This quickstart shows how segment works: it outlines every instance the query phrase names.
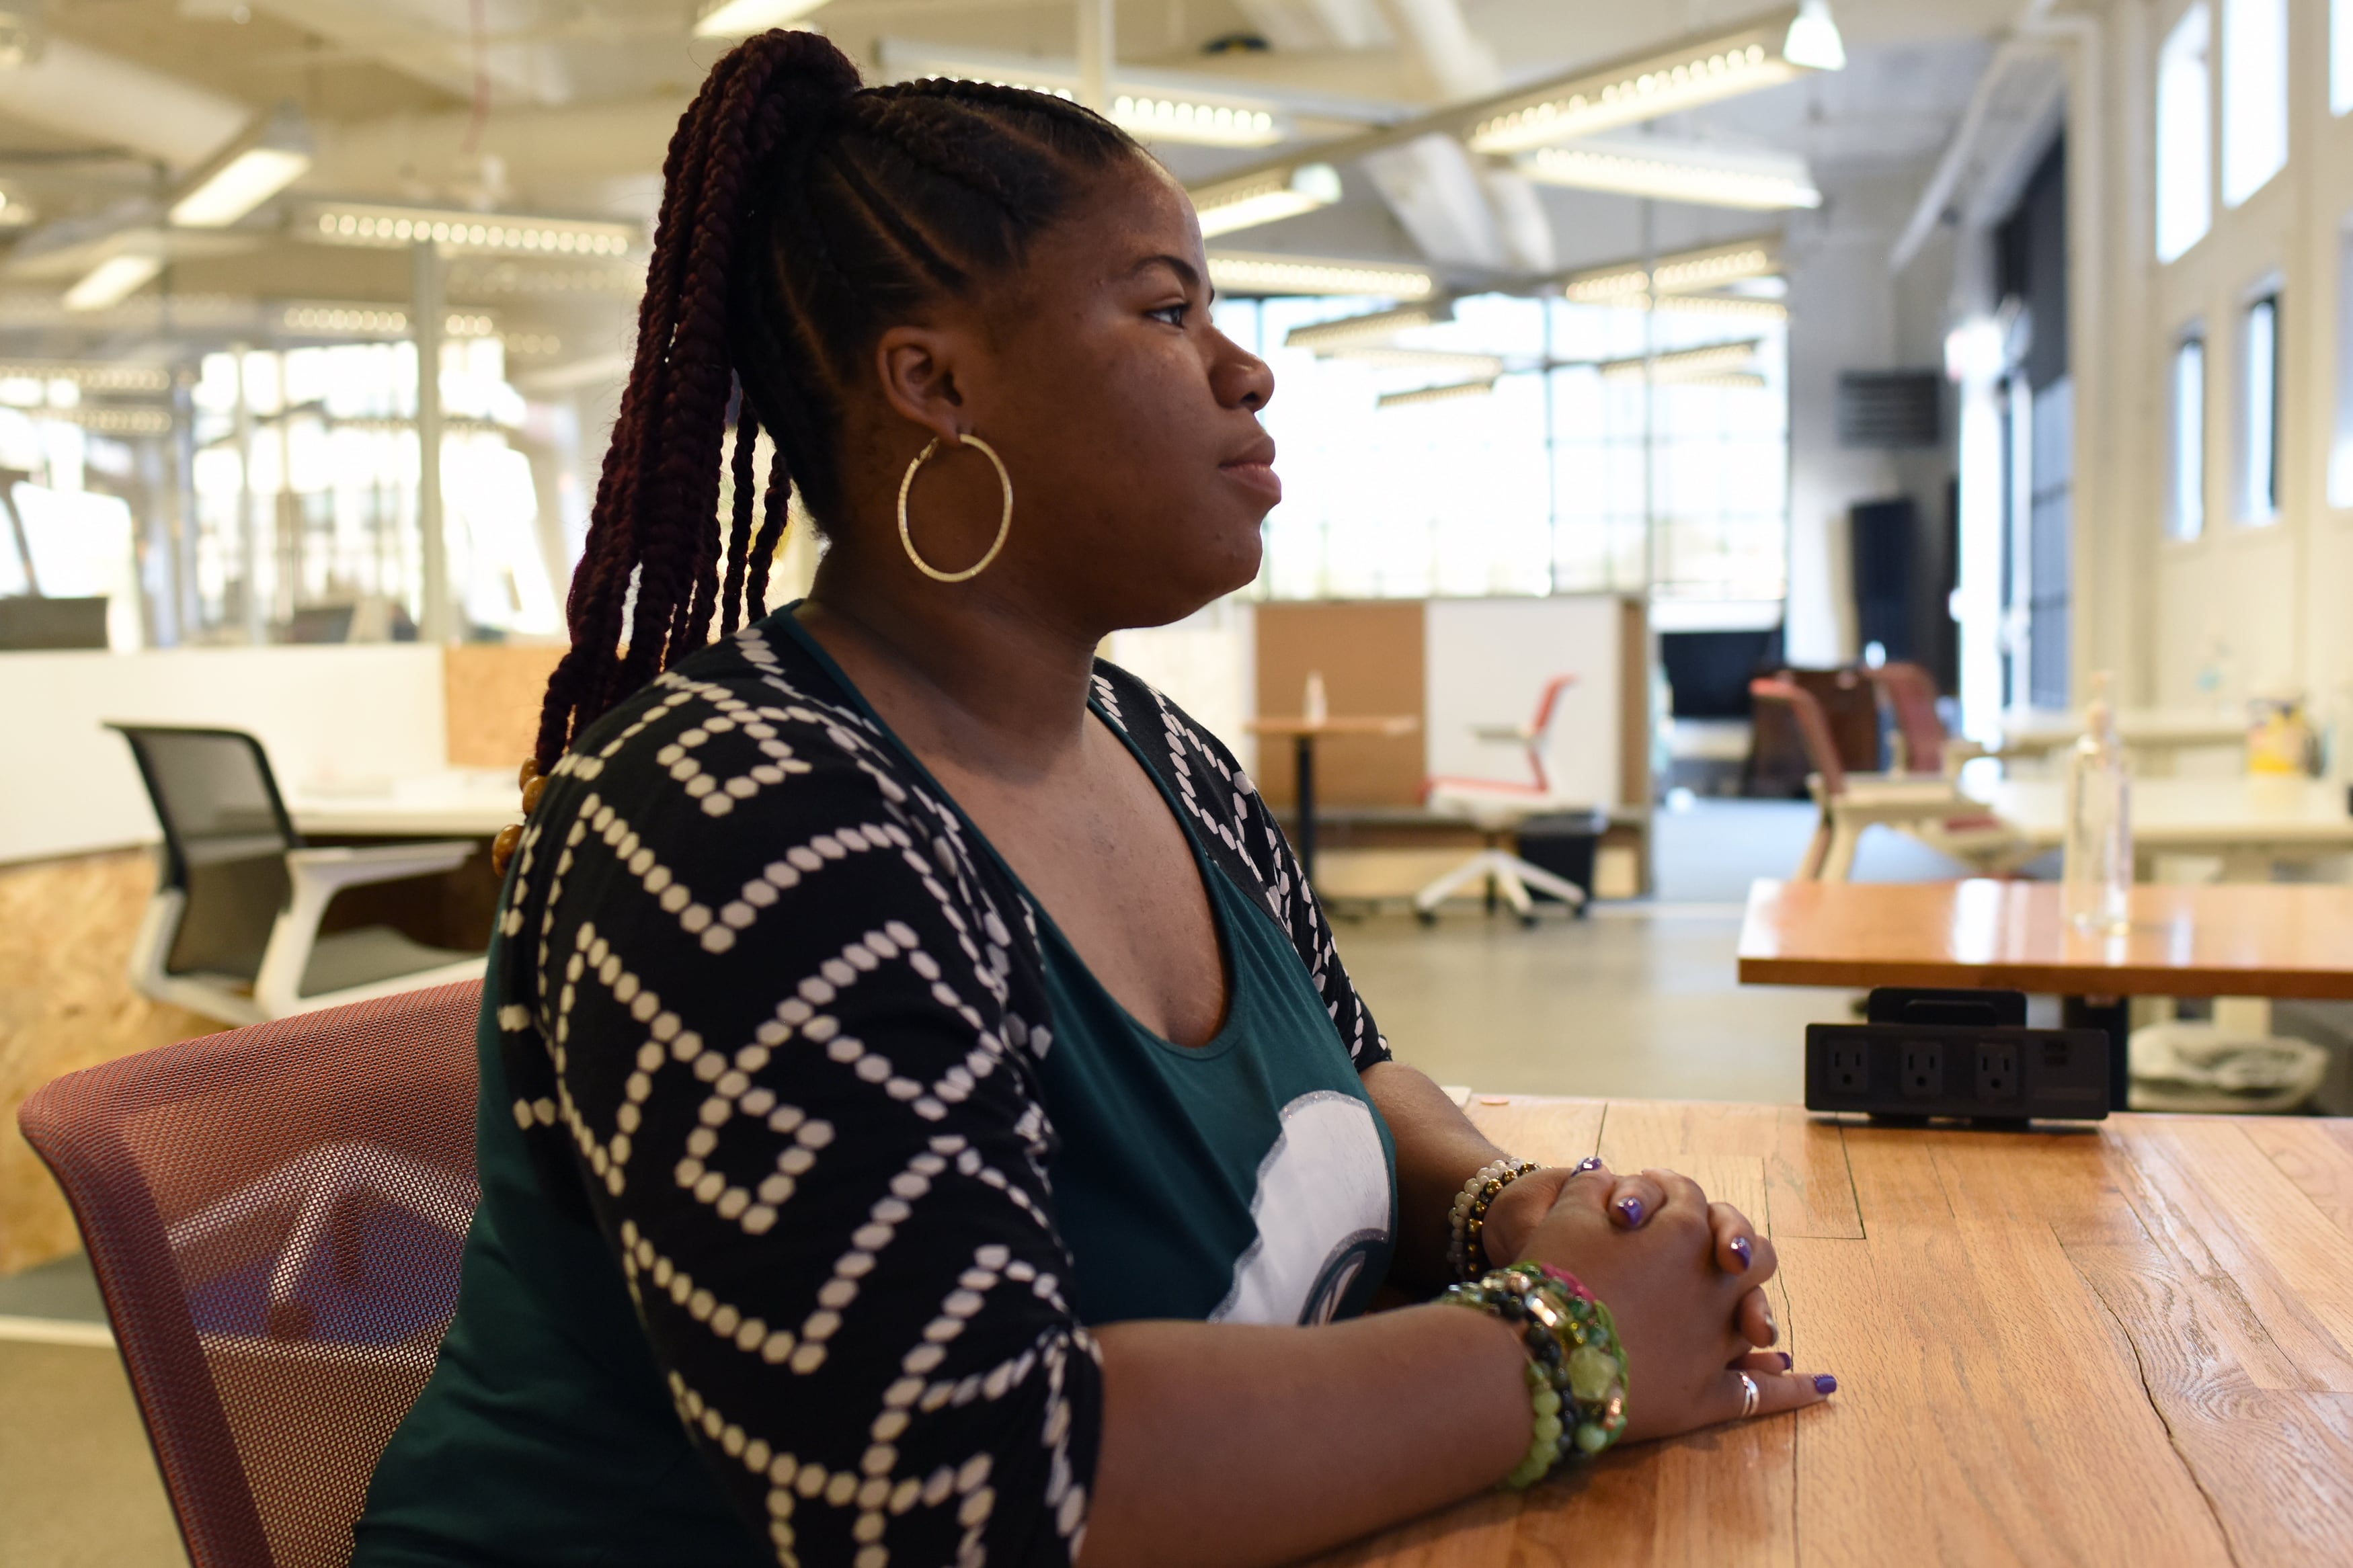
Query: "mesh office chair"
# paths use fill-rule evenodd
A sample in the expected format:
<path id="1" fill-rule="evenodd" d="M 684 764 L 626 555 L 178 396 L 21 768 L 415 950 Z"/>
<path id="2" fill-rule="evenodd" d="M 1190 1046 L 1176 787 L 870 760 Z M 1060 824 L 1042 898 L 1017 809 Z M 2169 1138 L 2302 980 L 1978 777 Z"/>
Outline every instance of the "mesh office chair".
<path id="1" fill-rule="evenodd" d="M 1482 834 L 1486 845 L 1479 853 L 1419 890 L 1414 898 L 1415 912 L 1426 923 L 1434 922 L 1440 906 L 1457 890 L 1480 881 L 1503 897 L 1524 924 L 1534 925 L 1536 916 L 1531 887 L 1564 902 L 1574 915 L 1584 913 L 1588 897 L 1581 888 L 1503 847 L 1504 838 L 1535 816 L 1593 804 L 1589 801 L 1558 797 L 1544 760 L 1561 695 L 1577 682 L 1573 674 L 1551 678 L 1541 689 L 1535 713 L 1526 725 L 1474 725 L 1472 734 L 1482 741 L 1519 745 L 1533 776 L 1526 782 L 1457 777 L 1433 777 L 1424 781 L 1423 803 L 1433 812 L 1466 820 Z"/>
<path id="2" fill-rule="evenodd" d="M 37 1090 L 18 1112 L 25 1137 L 54 1172 L 74 1210 L 194 1568 L 343 1568 L 375 1464 L 426 1382 L 457 1302 L 463 1239 L 478 1198 L 473 1162 L 477 983 L 403 994 L 185 1041 L 71 1074 Z"/>
<path id="3" fill-rule="evenodd" d="M 483 955 L 427 946 L 385 925 L 321 935 L 320 923 L 334 894 L 345 889 L 446 871 L 461 865 L 477 847 L 466 841 L 406 843 L 367 847 L 306 847 L 291 825 L 263 750 L 251 735 L 227 730 L 110 724 L 129 742 L 162 829 L 159 884 L 132 952 L 131 981 L 145 995 L 237 1025 L 432 984 L 480 977 Z"/>

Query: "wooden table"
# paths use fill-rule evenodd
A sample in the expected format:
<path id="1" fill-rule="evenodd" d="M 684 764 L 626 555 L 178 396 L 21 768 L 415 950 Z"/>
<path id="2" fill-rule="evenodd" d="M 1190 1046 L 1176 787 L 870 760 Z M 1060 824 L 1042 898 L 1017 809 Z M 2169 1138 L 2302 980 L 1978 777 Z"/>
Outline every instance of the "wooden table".
<path id="1" fill-rule="evenodd" d="M 1487 1494 L 1320 1560 L 1328 1568 L 1532 1568 L 1541 1564 L 1810 1568 L 2019 1563 L 2070 1568 L 2340 1563 L 2353 1558 L 2353 1123 L 2310 1119 L 2119 1116 L 2096 1128 L 2030 1133 L 1882 1129 L 1810 1118 L 1796 1108 L 1474 1099 L 1470 1113 L 1496 1142 L 1525 1158 L 1565 1163 L 1596 1151 L 1616 1166 L 1680 1168 L 1772 1235 L 1782 1266 L 1770 1289 L 1784 1342 L 1804 1369 L 1834 1372 L 1841 1390 L 1824 1405 L 1616 1452 L 1521 1495 Z"/>
<path id="2" fill-rule="evenodd" d="M 2191 709 L 2178 710 L 2125 709 L 2116 715 L 2118 737 L 2129 751 L 2167 756 L 2182 750 L 2244 746 L 2250 723 L 2244 712 Z M 2038 757 L 2071 747 L 2085 731 L 2083 713 L 2037 710 L 2015 710 L 2005 712 L 2000 721 L 2000 739 L 1992 753 L 2007 760 Z"/>
<path id="3" fill-rule="evenodd" d="M 1302 716 L 1257 718 L 1247 721 L 1251 733 L 1270 737 L 1291 737 L 1294 743 L 1298 829 L 1294 846 L 1305 882 L 1314 887 L 1315 853 L 1314 757 L 1316 741 L 1326 736 L 1366 736 L 1393 739 L 1411 733 L 1419 726 L 1417 718 L 1400 715 L 1380 716 L 1349 715 L 1312 719 Z"/>
<path id="4" fill-rule="evenodd" d="M 2063 918 L 2058 884 L 1974 879 L 1944 883 L 1883 884 L 1757 881 L 1752 887 L 1738 947 L 1738 979 L 1745 984 L 1869 988 L 1883 985 L 2012 989 L 2069 997 L 2069 1022 L 2108 1028 L 2115 1042 L 2111 1078 L 2118 1110 L 2128 1077 L 2123 999 L 2135 995 L 2353 999 L 2353 889 L 2340 885 L 2236 884 L 2186 886 L 2138 884 L 2132 890 L 2130 931 L 2118 937 L 2084 936 Z"/>
<path id="5" fill-rule="evenodd" d="M 2136 778 L 2132 785 L 2131 814 L 2136 854 L 2170 853 L 2221 856 L 2226 880 L 2269 880 L 2274 860 L 2324 858 L 2353 851 L 2353 816 L 2345 785 L 2295 774 L 2221 778 Z M 2040 778 L 2007 781 L 1966 790 L 2029 844 L 2044 850 L 2063 846 L 2065 830 L 2064 781 Z"/>
<path id="6" fill-rule="evenodd" d="M 505 826 L 522 820 L 518 782 L 511 770 L 455 769 L 329 791 L 289 791 L 285 805 L 298 831 L 309 837 L 491 837 Z"/>

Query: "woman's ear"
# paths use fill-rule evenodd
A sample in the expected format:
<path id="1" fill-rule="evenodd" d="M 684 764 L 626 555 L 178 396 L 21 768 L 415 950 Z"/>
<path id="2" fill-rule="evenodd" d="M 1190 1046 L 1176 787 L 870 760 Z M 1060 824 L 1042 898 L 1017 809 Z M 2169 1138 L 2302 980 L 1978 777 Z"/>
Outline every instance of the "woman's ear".
<path id="1" fill-rule="evenodd" d="M 955 377 L 961 342 L 956 333 L 925 326 L 897 326 L 885 331 L 877 345 L 877 364 L 885 397 L 894 412 L 951 446 L 958 443 L 970 423 Z"/>

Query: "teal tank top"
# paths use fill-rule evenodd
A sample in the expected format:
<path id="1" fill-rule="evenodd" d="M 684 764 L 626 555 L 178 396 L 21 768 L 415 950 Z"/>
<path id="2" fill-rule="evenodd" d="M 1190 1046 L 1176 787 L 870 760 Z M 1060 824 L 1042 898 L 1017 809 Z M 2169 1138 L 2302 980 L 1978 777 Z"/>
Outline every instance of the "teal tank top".
<path id="1" fill-rule="evenodd" d="M 1229 984 L 1228 1016 L 1211 1042 L 1188 1049 L 1155 1036 L 1104 990 L 1035 900 L 1054 1041 L 1043 1058 L 1044 1107 L 1060 1143 L 1048 1166 L 1056 1224 L 1073 1260 L 1072 1309 L 1087 1325 L 1154 1318 L 1309 1325 L 1361 1312 L 1389 1268 L 1396 1229 L 1394 1145 L 1299 954 L 1265 909 L 1210 861 L 1171 791 L 1117 722 L 1095 712 L 1132 751 L 1182 826 L 1212 905 Z M 423 1568 L 423 1564 L 758 1563 L 773 1556 L 740 1522 L 685 1436 L 614 1260 L 596 1227 L 547 1198 L 510 1108 L 495 1012 L 511 982 L 495 943 L 479 1039 L 481 1081 L 476 1153 L 482 1196 L 468 1237 L 459 1308 L 428 1384 L 380 1461 L 357 1533 L 354 1568 Z"/>

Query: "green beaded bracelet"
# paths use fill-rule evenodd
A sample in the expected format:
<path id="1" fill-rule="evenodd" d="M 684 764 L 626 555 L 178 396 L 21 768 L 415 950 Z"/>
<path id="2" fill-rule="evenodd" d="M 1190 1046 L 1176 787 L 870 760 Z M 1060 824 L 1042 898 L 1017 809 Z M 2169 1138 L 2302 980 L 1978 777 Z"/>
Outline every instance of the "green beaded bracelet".
<path id="1" fill-rule="evenodd" d="M 1520 1263 L 1448 1289 L 1440 1299 L 1449 1303 L 1494 1313 L 1521 1332 L 1529 1359 L 1523 1372 L 1530 1391 L 1534 1419 L 1528 1452 L 1502 1484 L 1515 1490 L 1533 1485 L 1564 1458 L 1591 1458 L 1605 1450 L 1624 1432 L 1630 1369 L 1608 1309 L 1572 1276 L 1542 1264 Z"/>

